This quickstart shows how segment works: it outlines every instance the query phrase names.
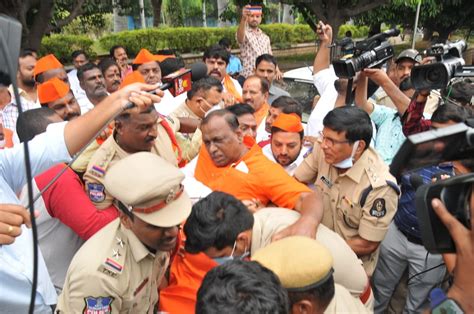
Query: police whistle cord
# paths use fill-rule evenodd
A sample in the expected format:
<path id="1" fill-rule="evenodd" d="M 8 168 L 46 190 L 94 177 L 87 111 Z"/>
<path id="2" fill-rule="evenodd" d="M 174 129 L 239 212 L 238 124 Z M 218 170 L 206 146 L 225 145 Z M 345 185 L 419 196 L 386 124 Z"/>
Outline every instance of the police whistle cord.
<path id="1" fill-rule="evenodd" d="M 31 165 L 28 141 L 23 142 L 24 149 L 27 186 L 28 199 L 31 219 L 33 240 L 33 262 L 32 285 L 29 309 L 28 313 L 33 314 L 35 304 L 37 283 L 38 271 L 38 239 L 36 222 L 34 214 L 33 194 L 31 181 L 32 179 Z M 12 63 L 7 61 L 12 59 L 8 50 L 6 42 L 2 32 L 0 32 L 0 44 L 3 54 L 7 60 L 6 62 L 10 78 L 13 88 L 14 95 L 18 110 L 19 115 L 23 114 L 23 110 L 16 80 L 16 71 L 14 74 Z"/>

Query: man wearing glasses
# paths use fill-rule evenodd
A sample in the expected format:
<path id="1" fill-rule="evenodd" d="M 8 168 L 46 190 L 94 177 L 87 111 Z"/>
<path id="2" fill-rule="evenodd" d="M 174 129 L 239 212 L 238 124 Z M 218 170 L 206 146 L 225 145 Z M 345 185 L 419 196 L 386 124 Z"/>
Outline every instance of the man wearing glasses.
<path id="1" fill-rule="evenodd" d="M 342 236 L 363 262 L 367 274 L 371 277 L 377 261 L 379 244 L 383 239 L 397 208 L 399 191 L 395 179 L 389 172 L 388 167 L 374 149 L 369 147 L 372 136 L 372 128 L 369 115 L 357 107 L 339 107 L 329 112 L 323 120 L 323 130 L 320 135 L 320 140 L 316 142 L 312 152 L 296 170 L 294 176 L 301 182 L 309 184 L 314 183 L 317 189 L 322 192 L 324 208 L 322 223 Z"/>

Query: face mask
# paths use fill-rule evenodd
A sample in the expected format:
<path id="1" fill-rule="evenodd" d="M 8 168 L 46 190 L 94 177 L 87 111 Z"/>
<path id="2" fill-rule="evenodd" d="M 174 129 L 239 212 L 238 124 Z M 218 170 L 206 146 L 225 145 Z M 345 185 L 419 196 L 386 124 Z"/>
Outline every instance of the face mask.
<path id="1" fill-rule="evenodd" d="M 337 168 L 344 169 L 351 168 L 353 165 L 353 158 L 357 149 L 359 142 L 359 140 L 358 140 L 354 142 L 352 151 L 351 156 L 346 159 L 334 164 L 332 165 Z"/>
<path id="2" fill-rule="evenodd" d="M 229 261 L 231 261 L 235 259 L 240 260 L 241 260 L 250 255 L 250 252 L 247 251 L 247 248 L 245 248 L 245 251 L 243 255 L 239 256 L 233 256 L 236 246 L 236 242 L 235 240 L 234 245 L 230 256 L 228 256 L 213 258 L 213 259 L 217 264 L 221 265 Z"/>

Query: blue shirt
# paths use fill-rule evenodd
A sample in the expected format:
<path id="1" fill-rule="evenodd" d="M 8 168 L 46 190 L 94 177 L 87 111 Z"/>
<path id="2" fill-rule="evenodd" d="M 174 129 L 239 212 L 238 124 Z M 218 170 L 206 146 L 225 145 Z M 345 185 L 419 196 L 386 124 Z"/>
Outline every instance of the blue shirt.
<path id="1" fill-rule="evenodd" d="M 426 167 L 416 171 L 403 175 L 401 179 L 401 196 L 399 200 L 398 207 L 394 220 L 397 227 L 402 231 L 420 240 L 421 240 L 421 235 L 416 211 L 415 200 L 415 194 L 416 192 L 410 182 L 411 175 L 416 174 L 420 175 L 423 179 L 424 184 L 428 184 L 432 182 L 432 178 L 437 174 L 442 173 L 446 173 L 452 176 L 454 173 L 453 168 L 451 164 L 442 164 L 444 165 Z"/>
<path id="2" fill-rule="evenodd" d="M 375 140 L 375 149 L 381 156 L 385 163 L 389 165 L 391 164 L 393 158 L 406 138 L 403 133 L 401 121 L 398 112 L 394 109 L 381 105 L 374 104 L 374 109 L 370 116 L 370 117 L 375 124 L 377 130 Z"/>
<path id="3" fill-rule="evenodd" d="M 28 310 L 32 285 L 33 261 L 33 243 L 31 230 L 23 226 L 21 235 L 10 245 L 0 245 L 0 313 L 26 313 Z M 70 157 L 64 139 L 64 129 L 66 122 L 49 125 L 46 132 L 37 136 L 29 143 L 32 173 L 33 177 L 60 162 L 69 161 Z M 17 194 L 26 183 L 26 173 L 24 159 L 24 150 L 23 145 L 18 145 L 13 148 L 0 150 L 0 204 L 20 204 Z M 36 300 L 35 313 L 51 313 L 51 304 L 56 304 L 57 296 L 47 270 L 40 249 L 39 253 L 38 272 L 38 282 Z"/>
<path id="4" fill-rule="evenodd" d="M 230 56 L 229 63 L 227 66 L 226 71 L 229 75 L 232 75 L 236 73 L 240 73 L 242 70 L 243 68 L 240 59 L 234 55 L 231 54 Z"/>

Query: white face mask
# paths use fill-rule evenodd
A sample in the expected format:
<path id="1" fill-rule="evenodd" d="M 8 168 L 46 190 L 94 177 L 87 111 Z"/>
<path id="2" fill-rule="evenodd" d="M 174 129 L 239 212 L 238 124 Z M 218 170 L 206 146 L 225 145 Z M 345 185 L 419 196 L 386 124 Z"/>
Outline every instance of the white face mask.
<path id="1" fill-rule="evenodd" d="M 347 169 L 352 167 L 353 165 L 353 159 L 356 151 L 358 147 L 359 141 L 360 140 L 358 140 L 354 142 L 352 151 L 351 156 L 337 163 L 333 164 L 334 167 L 342 169 Z"/>

